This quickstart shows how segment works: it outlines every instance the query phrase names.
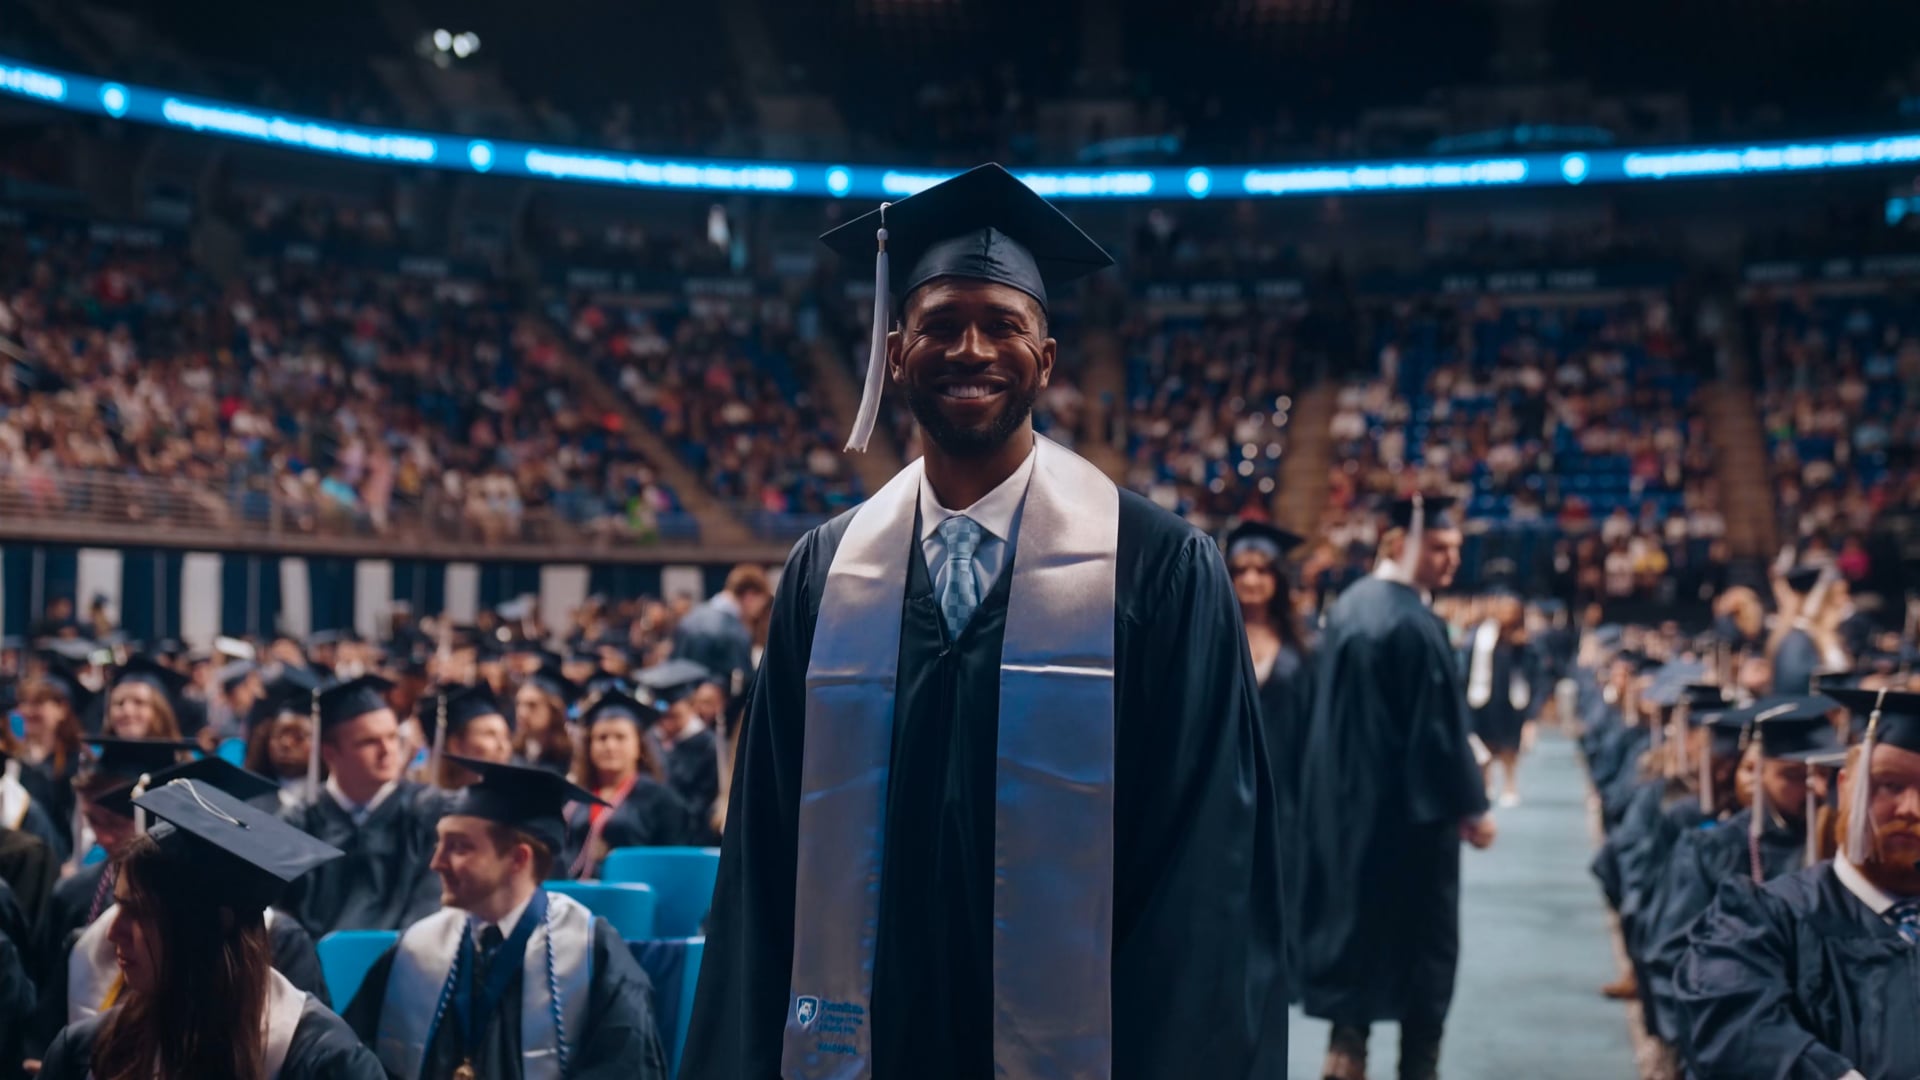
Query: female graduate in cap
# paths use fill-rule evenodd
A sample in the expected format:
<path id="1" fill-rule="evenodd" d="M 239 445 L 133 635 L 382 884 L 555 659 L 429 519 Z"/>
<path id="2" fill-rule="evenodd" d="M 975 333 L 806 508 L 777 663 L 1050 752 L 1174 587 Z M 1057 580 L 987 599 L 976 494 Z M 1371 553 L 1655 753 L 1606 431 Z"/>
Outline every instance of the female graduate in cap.
<path id="1" fill-rule="evenodd" d="M 46 808 L 62 834 L 57 853 L 63 862 L 71 858 L 82 827 L 73 784 L 84 760 L 83 743 L 85 734 L 81 719 L 94 697 L 75 672 L 56 660 L 50 660 L 40 675 L 23 680 L 19 687 L 19 708 L 24 724 L 22 760 L 41 776 Z"/>
<path id="2" fill-rule="evenodd" d="M 903 395 L 924 436 L 924 452 L 870 499 L 801 539 L 781 576 L 741 748 L 683 1074 L 704 1077 L 961 1077 L 1053 1075 L 1232 1079 L 1273 1076 L 1285 1066 L 1281 872 L 1273 789 L 1244 631 L 1217 543 L 1031 429 L 1031 407 L 1052 376 L 1059 345 L 1049 333 L 1049 303 L 1112 259 L 1028 185 L 988 164 L 829 233 L 824 241 L 853 260 L 879 256 L 868 377 L 849 448 L 866 448 L 889 379 Z"/>
<path id="3" fill-rule="evenodd" d="M 573 734 L 568 723 L 569 710 L 580 695 L 579 687 L 564 675 L 557 664 L 548 663 L 528 677 L 514 697 L 514 751 L 526 764 L 565 776 L 571 772 L 576 753 Z"/>
<path id="4" fill-rule="evenodd" d="M 133 841 L 123 856 L 114 894 L 120 909 L 111 940 L 126 987 L 113 1009 L 65 1029 L 48 1049 L 41 1080 L 149 1080 L 153 1077 L 202 1077 L 241 1080 L 384 1080 L 379 1063 L 338 1017 L 273 970 L 262 912 L 288 882 L 340 853 L 207 784 L 182 779 L 140 796 L 135 804 L 166 824 Z"/>
<path id="5" fill-rule="evenodd" d="M 599 802 L 575 804 L 568 826 L 568 852 L 571 857 L 570 874 L 576 878 L 596 877 L 607 852 L 618 847 L 675 846 L 687 843 L 693 812 L 665 782 L 664 772 L 646 730 L 659 716 L 658 711 L 619 691 L 606 691 L 594 699 L 582 714 L 587 730 L 587 750 L 574 782 L 595 795 Z"/>
<path id="6" fill-rule="evenodd" d="M 144 656 L 136 656 L 129 659 L 115 676 L 108 698 L 106 734 L 125 739 L 179 739 L 181 735 L 176 706 L 177 696 L 187 683 L 185 677 Z"/>

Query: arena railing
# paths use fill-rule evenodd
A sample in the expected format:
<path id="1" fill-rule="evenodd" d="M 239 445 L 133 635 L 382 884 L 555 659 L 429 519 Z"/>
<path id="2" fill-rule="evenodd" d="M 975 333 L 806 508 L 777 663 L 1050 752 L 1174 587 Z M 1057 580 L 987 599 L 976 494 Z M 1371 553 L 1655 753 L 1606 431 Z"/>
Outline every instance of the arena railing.
<path id="1" fill-rule="evenodd" d="M 761 532 L 762 543 L 724 548 L 701 542 L 693 517 L 685 513 L 568 515 L 546 506 L 495 509 L 478 500 L 457 501 L 434 488 L 417 500 L 396 496 L 384 511 L 346 503 L 316 488 L 288 492 L 276 476 L 258 475 L 228 482 L 15 464 L 0 466 L 0 538 L 69 543 L 269 551 L 306 554 L 389 555 L 455 559 L 521 558 L 548 561 L 662 562 L 701 559 L 779 561 L 792 537 L 772 534 L 805 527 L 800 522 L 767 522 L 784 528 Z"/>
<path id="2" fill-rule="evenodd" d="M 535 144 L 344 123 L 72 73 L 0 56 L 0 96 L 77 112 L 296 151 L 373 163 L 649 189 L 896 200 L 937 183 L 952 174 L 916 165 L 640 157 L 622 151 Z M 1068 200 L 1266 198 L 1622 183 L 1643 184 L 1692 179 L 1797 175 L 1908 165 L 1920 160 L 1920 131 L 1752 143 L 1514 153 L 1488 157 L 1434 157 L 1297 164 L 1151 166 L 1113 169 L 1023 168 L 1019 176 L 1044 197 Z"/>

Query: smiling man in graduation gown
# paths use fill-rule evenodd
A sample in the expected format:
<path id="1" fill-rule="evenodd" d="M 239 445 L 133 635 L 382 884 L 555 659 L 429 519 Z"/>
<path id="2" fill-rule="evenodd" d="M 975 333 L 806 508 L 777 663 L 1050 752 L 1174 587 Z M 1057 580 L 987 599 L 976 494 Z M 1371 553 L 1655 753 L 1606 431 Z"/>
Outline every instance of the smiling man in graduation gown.
<path id="1" fill-rule="evenodd" d="M 438 908 L 439 887 L 430 867 L 442 797 L 436 789 L 404 779 L 398 720 L 382 694 L 391 684 L 377 676 L 363 676 L 330 685 L 318 693 L 309 789 L 318 791 L 281 815 L 291 824 L 344 852 L 344 856 L 300 879 L 289 889 L 283 904 L 318 939 L 336 930 L 399 930 Z M 330 773 L 323 786 L 317 782 L 321 758 Z"/>
<path id="2" fill-rule="evenodd" d="M 1303 770 L 1302 817 L 1307 848 L 1302 907 L 1303 1003 L 1308 1015 L 1331 1021 L 1334 1029 L 1323 1075 L 1338 1080 L 1365 1080 L 1368 1028 L 1377 1021 L 1399 1021 L 1402 1033 L 1401 1080 L 1426 1080 L 1436 1074 L 1443 1024 L 1451 1000 L 1459 945 L 1459 849 L 1463 838 L 1483 848 L 1494 840 L 1480 770 L 1470 743 L 1464 689 L 1445 627 L 1428 607 L 1427 595 L 1449 584 L 1459 564 L 1461 532 L 1449 514 L 1451 498 L 1415 496 L 1395 504 L 1377 570 L 1342 593 L 1330 610 L 1318 660 L 1316 693 Z"/>
<path id="3" fill-rule="evenodd" d="M 542 889 L 566 835 L 562 812 L 566 803 L 594 801 L 594 796 L 546 770 L 450 756 L 448 760 L 480 777 L 453 800 L 439 824 L 434 865 L 442 883 L 445 909 L 415 924 L 372 967 L 344 1016 L 366 1044 L 375 1049 L 389 1075 L 404 1080 L 666 1080 L 665 1061 L 654 1024 L 648 979 L 612 926 L 569 897 Z"/>
<path id="4" fill-rule="evenodd" d="M 864 448 L 885 376 L 902 391 L 927 437 L 927 451 L 863 506 L 817 529 L 796 546 L 782 576 L 738 762 L 683 1076 L 694 1078 L 1234 1078 L 1277 1075 L 1286 1062 L 1276 817 L 1245 638 L 1219 552 L 1208 537 L 1114 484 L 1080 458 L 1032 433 L 1029 408 L 1051 375 L 1057 347 L 1046 331 L 1049 294 L 1111 260 L 1070 222 L 998 166 L 983 166 L 885 210 L 873 361 L 852 447 Z M 871 214 L 826 237 L 847 256 L 871 254 L 880 220 Z"/>
<path id="5" fill-rule="evenodd" d="M 1692 1075 L 1704 1080 L 1746 1080 L 1761 1076 L 1791 1080 L 1876 1080 L 1920 1077 L 1920 940 L 1920 694 L 1834 689 L 1824 692 L 1867 721 L 1867 740 L 1852 751 L 1842 775 L 1840 834 L 1842 849 L 1837 857 L 1757 887 L 1739 880 L 1727 883 L 1693 932 L 1688 954 L 1676 978 L 1676 996 L 1689 1033 Z"/>

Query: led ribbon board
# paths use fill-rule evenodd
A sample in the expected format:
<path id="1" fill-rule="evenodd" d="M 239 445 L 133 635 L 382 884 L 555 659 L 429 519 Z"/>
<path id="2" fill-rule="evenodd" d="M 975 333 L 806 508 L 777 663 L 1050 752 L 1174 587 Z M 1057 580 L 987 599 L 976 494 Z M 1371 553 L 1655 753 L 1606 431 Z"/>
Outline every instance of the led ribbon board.
<path id="1" fill-rule="evenodd" d="M 89 114 L 354 160 L 658 190 L 896 199 L 916 193 L 953 174 L 902 166 L 659 157 L 339 123 L 58 71 L 0 56 L 0 95 Z M 1087 200 L 1251 198 L 1664 182 L 1698 178 L 1804 174 L 1920 163 L 1920 132 L 1899 134 L 1733 145 L 1603 150 L 1295 165 L 1203 165 L 1103 169 L 1020 169 L 1016 175 L 1051 200 Z"/>

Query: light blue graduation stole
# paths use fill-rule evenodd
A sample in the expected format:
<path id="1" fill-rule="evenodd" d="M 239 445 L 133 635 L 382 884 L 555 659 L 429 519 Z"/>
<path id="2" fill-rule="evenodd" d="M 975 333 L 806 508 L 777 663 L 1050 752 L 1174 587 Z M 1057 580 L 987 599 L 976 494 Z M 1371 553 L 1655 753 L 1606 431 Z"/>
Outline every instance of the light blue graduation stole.
<path id="1" fill-rule="evenodd" d="M 1111 1074 L 1115 592 L 1119 493 L 1109 478 L 1083 459 L 1036 435 L 1035 466 L 1025 495 L 1002 648 L 995 804 L 992 971 L 995 1076 L 1018 1080 L 1103 1080 Z M 793 961 L 781 1073 L 790 1080 L 863 1080 L 872 1076 L 871 1008 L 902 612 L 923 463 L 915 460 L 856 512 L 829 568 L 807 674 Z"/>

